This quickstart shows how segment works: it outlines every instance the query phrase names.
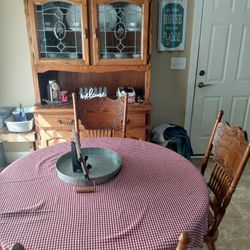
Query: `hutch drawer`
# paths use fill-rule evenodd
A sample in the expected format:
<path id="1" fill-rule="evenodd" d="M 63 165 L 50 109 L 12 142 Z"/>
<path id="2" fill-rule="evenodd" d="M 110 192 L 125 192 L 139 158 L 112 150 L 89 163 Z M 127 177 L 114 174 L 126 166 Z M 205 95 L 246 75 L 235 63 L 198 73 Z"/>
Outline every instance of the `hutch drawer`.
<path id="1" fill-rule="evenodd" d="M 41 142 L 41 146 L 43 147 L 64 141 L 68 141 L 72 140 L 72 128 L 74 125 L 74 121 L 73 110 L 71 106 L 63 108 L 59 108 L 45 107 L 41 105 L 36 108 L 34 116 L 35 116 L 36 129 L 37 129 Z M 147 140 L 149 132 L 148 131 L 149 124 L 150 122 L 148 117 L 151 111 L 151 105 L 136 105 L 130 104 L 128 108 L 128 116 L 127 133 L 126 137 L 131 138 L 143 140 Z M 80 134 L 81 138 L 92 136 L 88 134 L 88 133 L 82 125 L 80 125 Z M 114 136 L 120 137 L 119 130 Z"/>
<path id="2" fill-rule="evenodd" d="M 35 116 L 38 123 L 40 127 L 45 128 L 50 128 L 67 129 L 71 129 L 74 124 L 74 120 L 73 115 L 46 115 L 40 114 Z"/>

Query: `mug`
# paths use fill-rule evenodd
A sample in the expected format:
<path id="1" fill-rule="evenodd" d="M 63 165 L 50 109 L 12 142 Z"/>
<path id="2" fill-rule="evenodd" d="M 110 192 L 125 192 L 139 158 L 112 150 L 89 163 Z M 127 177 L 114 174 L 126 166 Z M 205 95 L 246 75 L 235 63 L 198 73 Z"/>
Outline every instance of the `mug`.
<path id="1" fill-rule="evenodd" d="M 62 103 L 67 102 L 68 102 L 68 91 L 61 91 L 61 102 L 64 102 Z"/>

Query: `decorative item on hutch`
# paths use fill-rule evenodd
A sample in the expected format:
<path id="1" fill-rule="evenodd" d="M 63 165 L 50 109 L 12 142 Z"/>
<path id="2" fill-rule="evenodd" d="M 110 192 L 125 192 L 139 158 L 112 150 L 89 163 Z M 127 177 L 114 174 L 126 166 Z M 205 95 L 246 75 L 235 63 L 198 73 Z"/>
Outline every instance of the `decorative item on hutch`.
<path id="1" fill-rule="evenodd" d="M 60 101 L 63 103 L 67 103 L 69 101 L 68 92 L 69 91 L 61 91 L 61 97 Z"/>
<path id="2" fill-rule="evenodd" d="M 134 89 L 132 88 L 134 87 L 119 87 L 117 91 L 117 95 L 118 97 L 123 99 L 125 95 L 125 93 L 128 93 L 128 103 L 135 103 L 135 98 L 136 94 Z"/>
<path id="3" fill-rule="evenodd" d="M 81 99 L 90 99 L 98 97 L 100 98 L 108 96 L 107 95 L 107 89 L 106 87 L 102 87 L 96 88 L 98 87 L 91 88 L 93 87 L 89 88 L 84 87 L 86 88 L 80 88 L 79 91 L 79 95 Z"/>
<path id="4" fill-rule="evenodd" d="M 112 98 L 116 97 L 118 87 L 131 86 L 138 93 L 142 102 L 136 105 L 131 102 L 128 107 L 128 122 L 127 137 L 135 138 L 144 140 L 149 139 L 151 106 L 150 99 L 150 72 L 152 39 L 152 0 L 72 0 L 68 1 L 58 0 L 54 1 L 40 0 L 24 0 L 26 19 L 32 63 L 36 106 L 34 113 L 36 128 L 40 136 L 42 147 L 66 140 L 72 140 L 71 128 L 74 120 L 71 100 L 65 101 L 68 97 L 67 93 L 78 92 L 82 98 L 107 95 Z M 56 88 L 54 97 L 47 89 L 48 81 L 56 78 L 56 83 L 60 83 L 60 88 Z M 81 137 L 87 136 L 83 126 L 80 130 Z"/>

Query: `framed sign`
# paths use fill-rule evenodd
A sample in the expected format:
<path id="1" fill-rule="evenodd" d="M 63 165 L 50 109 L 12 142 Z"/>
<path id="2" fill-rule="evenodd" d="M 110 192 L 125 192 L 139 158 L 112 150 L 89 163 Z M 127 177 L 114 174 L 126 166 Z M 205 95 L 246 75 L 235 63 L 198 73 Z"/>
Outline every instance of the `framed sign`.
<path id="1" fill-rule="evenodd" d="M 187 0 L 159 0 L 159 5 L 158 36 L 158 51 L 177 51 L 184 50 L 185 41 L 186 23 Z"/>

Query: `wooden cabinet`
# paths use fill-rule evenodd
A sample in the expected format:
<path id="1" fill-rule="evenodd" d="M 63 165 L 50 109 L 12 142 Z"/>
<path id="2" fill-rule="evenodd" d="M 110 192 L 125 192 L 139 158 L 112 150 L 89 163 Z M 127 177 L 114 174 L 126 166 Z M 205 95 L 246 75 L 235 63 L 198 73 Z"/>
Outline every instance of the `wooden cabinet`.
<path id="1" fill-rule="evenodd" d="M 95 65 L 108 65 L 121 64 L 134 65 L 147 64 L 148 33 L 149 11 L 149 1 L 140 0 L 128 1 L 111 1 L 95 0 L 91 2 L 92 29 L 93 35 L 93 61 Z"/>
<path id="2" fill-rule="evenodd" d="M 150 100 L 150 69 L 152 13 L 152 0 L 146 0 L 72 0 L 66 1 L 24 0 L 33 74 L 36 104 L 35 121 L 43 146 L 65 140 L 71 140 L 71 129 L 73 122 L 73 111 L 71 105 L 61 106 L 58 102 L 48 105 L 48 81 L 55 80 L 59 85 L 61 91 L 68 91 L 69 94 L 73 92 L 79 93 L 80 88 L 106 87 L 111 98 L 115 98 L 118 87 L 133 87 L 136 93 L 136 100 L 140 99 L 140 103 L 130 103 L 128 111 L 128 127 L 127 136 L 144 140 L 149 138 L 151 105 Z M 84 128 L 80 128 L 83 136 L 84 136 Z"/>
<path id="3" fill-rule="evenodd" d="M 65 108 L 45 106 L 38 105 L 35 111 L 35 118 L 36 126 L 40 135 L 41 145 L 42 147 L 54 144 L 55 143 L 72 139 L 72 128 L 74 120 L 73 110 L 71 106 L 63 107 Z M 133 105 L 128 106 L 128 118 L 127 137 L 133 138 L 135 139 L 146 140 L 149 135 L 148 134 L 149 127 L 146 125 L 151 123 L 148 120 L 150 116 L 151 104 L 139 105 Z M 87 134 L 83 126 L 80 124 L 81 137 L 86 137 Z M 120 136 L 118 131 L 116 136 Z"/>
<path id="4" fill-rule="evenodd" d="M 75 66 L 76 67 L 87 65 L 89 64 L 89 43 L 87 33 L 88 29 L 87 14 L 87 4 L 86 0 L 57 1 L 37 0 L 24 0 L 25 4 L 26 16 L 30 41 L 31 45 L 32 60 L 38 71 L 45 71 L 50 69 L 50 66 L 59 67 Z"/>

